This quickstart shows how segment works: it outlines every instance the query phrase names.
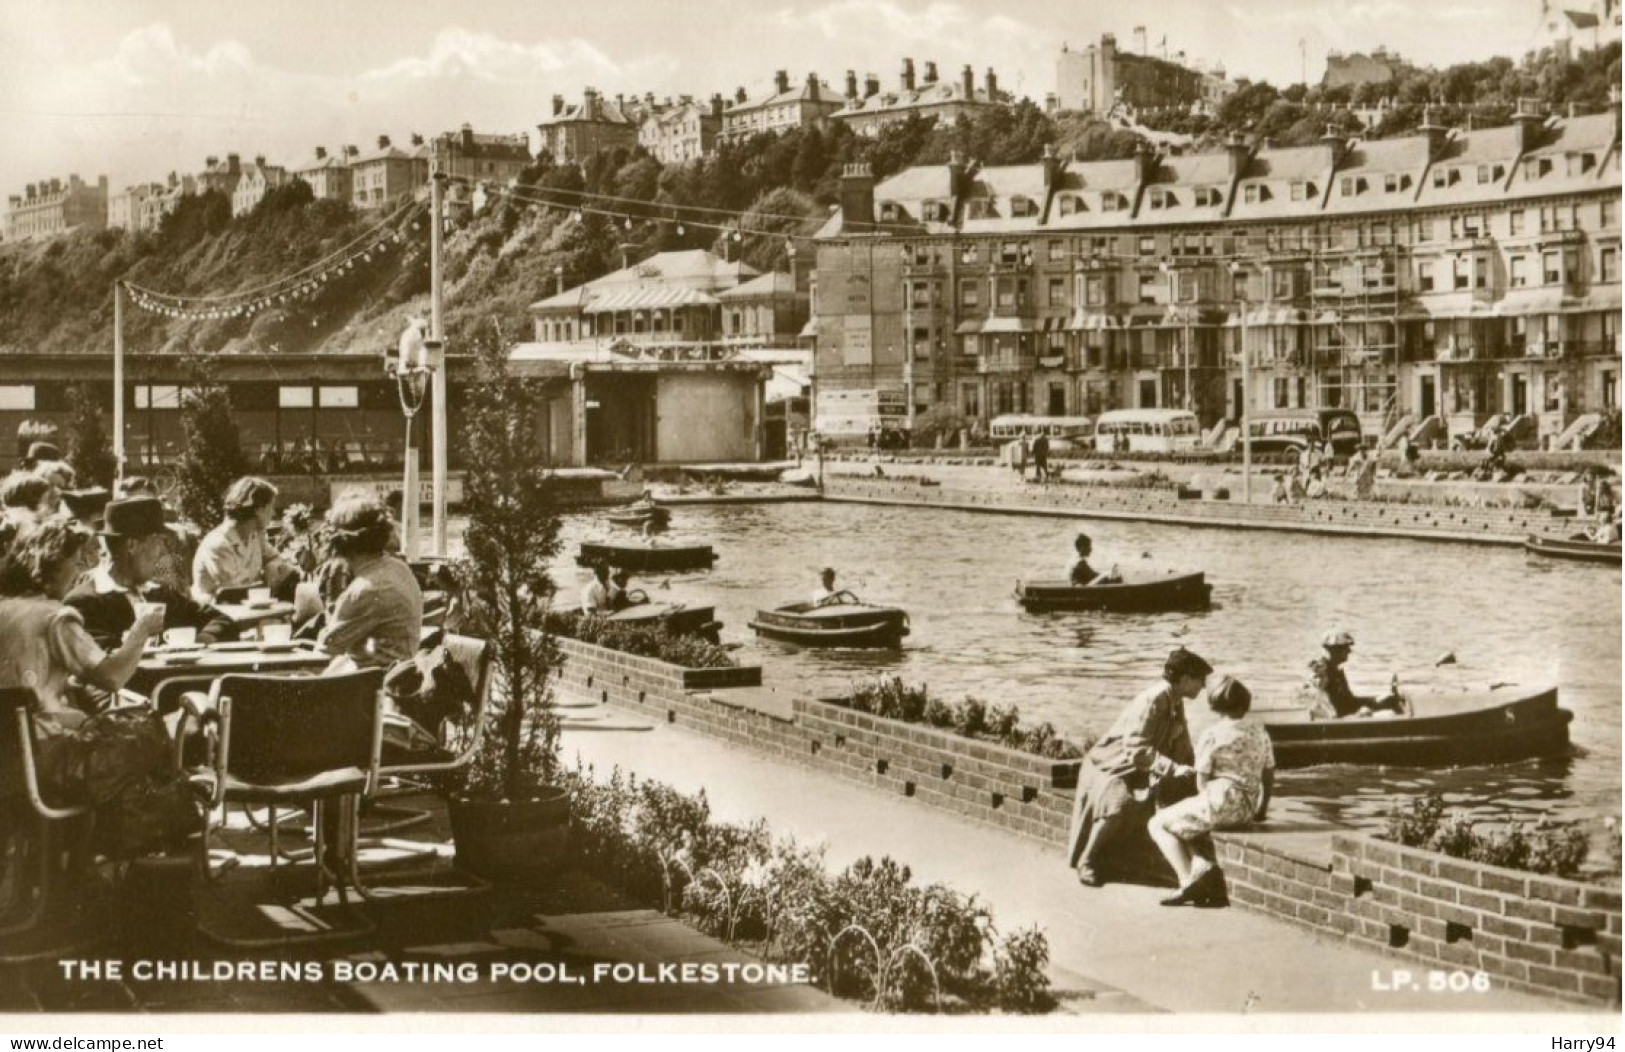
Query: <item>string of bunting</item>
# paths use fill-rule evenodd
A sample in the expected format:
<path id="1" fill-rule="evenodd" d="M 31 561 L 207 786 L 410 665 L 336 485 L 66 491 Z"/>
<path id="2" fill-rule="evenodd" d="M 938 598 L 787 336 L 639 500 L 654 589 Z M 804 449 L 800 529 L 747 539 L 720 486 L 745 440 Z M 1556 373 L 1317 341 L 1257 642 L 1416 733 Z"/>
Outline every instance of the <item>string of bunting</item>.
<path id="1" fill-rule="evenodd" d="M 330 281 L 378 259 L 396 258 L 404 265 L 423 254 L 420 244 L 400 249 L 410 232 L 420 230 L 426 217 L 420 210 L 408 222 L 401 216 L 413 207 L 409 207 L 363 232 L 346 245 L 310 265 L 254 288 L 216 296 L 185 296 L 166 293 L 127 282 L 123 284 L 132 304 L 148 312 L 183 320 L 224 319 L 253 316 L 267 309 L 311 299 Z"/>

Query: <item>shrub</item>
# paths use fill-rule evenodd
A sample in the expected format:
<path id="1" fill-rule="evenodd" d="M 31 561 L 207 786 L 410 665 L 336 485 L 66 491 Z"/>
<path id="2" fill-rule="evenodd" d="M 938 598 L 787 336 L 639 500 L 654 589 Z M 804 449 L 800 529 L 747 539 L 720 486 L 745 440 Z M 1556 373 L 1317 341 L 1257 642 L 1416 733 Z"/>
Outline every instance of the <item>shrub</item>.
<path id="1" fill-rule="evenodd" d="M 1049 962 L 1048 942 L 1037 927 L 1016 931 L 1003 939 L 996 950 L 993 985 L 999 1007 L 1007 1012 L 1029 1014 L 1044 1012 L 1053 1007 L 1054 1001 L 1049 992 L 1050 981 L 1045 971 Z"/>
<path id="2" fill-rule="evenodd" d="M 180 414 L 184 432 L 184 448 L 177 466 L 180 510 L 184 518 L 206 530 L 222 521 L 225 492 L 232 482 L 247 473 L 247 463 L 241 452 L 239 432 L 227 388 L 214 383 L 207 363 L 200 359 L 194 366 L 190 384 L 182 394 Z"/>
<path id="3" fill-rule="evenodd" d="M 1021 727 L 1018 709 L 1012 705 L 995 706 L 990 712 L 984 702 L 969 696 L 956 706 L 931 697 L 925 685 L 909 686 L 897 675 L 855 684 L 847 697 L 827 699 L 833 703 L 861 712 L 909 723 L 924 724 L 972 739 L 993 741 L 1009 748 L 1053 759 L 1071 759 L 1081 756 L 1083 750 L 1060 737 L 1053 726 L 1046 722 L 1034 728 Z"/>
<path id="4" fill-rule="evenodd" d="M 549 632 L 613 650 L 652 658 L 686 668 L 707 668 L 734 667 L 735 661 L 726 648 L 699 637 L 674 633 L 663 627 L 616 624 L 601 617 L 588 617 L 572 611 L 554 611 L 545 619 Z"/>
<path id="5" fill-rule="evenodd" d="M 1454 858 L 1545 875 L 1568 877 L 1578 874 L 1589 852 L 1589 838 L 1578 825 L 1549 823 L 1543 816 L 1532 825 L 1520 822 L 1504 823 L 1482 833 L 1467 814 L 1446 814 L 1446 804 L 1437 792 L 1411 797 L 1389 814 L 1383 838 L 1411 847 L 1429 849 Z"/>
<path id="6" fill-rule="evenodd" d="M 93 388 L 87 382 L 70 387 L 68 394 L 71 415 L 65 430 L 67 460 L 74 469 L 79 485 L 112 488 L 116 471 L 115 456 L 100 403 Z"/>

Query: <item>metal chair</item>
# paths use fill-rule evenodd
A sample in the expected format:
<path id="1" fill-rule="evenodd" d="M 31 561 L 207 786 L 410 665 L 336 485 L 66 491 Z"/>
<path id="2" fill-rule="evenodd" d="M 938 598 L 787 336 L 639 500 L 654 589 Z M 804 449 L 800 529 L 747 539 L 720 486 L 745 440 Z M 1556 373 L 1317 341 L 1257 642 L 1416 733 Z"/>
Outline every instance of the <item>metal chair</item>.
<path id="1" fill-rule="evenodd" d="M 364 899 L 369 896 L 355 869 L 356 802 L 377 784 L 382 737 L 381 668 L 333 676 L 293 677 L 266 675 L 226 675 L 215 683 L 210 700 L 220 719 L 211 797 L 216 806 L 230 802 L 285 807 L 310 807 L 313 811 L 315 903 L 324 901 L 330 884 L 336 888 L 340 907 L 348 909 L 350 888 Z M 226 936 L 206 923 L 199 930 L 219 942 L 241 946 L 279 945 L 347 937 L 376 929 L 371 921 L 361 917 L 357 926 L 344 930 L 320 930 L 251 938 Z M 277 854 L 275 821 L 271 822 L 273 870 Z"/>
<path id="2" fill-rule="evenodd" d="M 8 948 L 0 954 L 0 965 L 61 957 L 93 941 L 82 934 L 44 931 L 44 921 L 57 907 L 64 875 L 64 853 L 86 859 L 92 816 L 82 807 L 55 807 L 44 802 L 39 785 L 30 708 L 36 699 L 31 688 L 0 689 L 0 812 L 7 835 L 0 839 L 0 852 L 8 846 L 14 868 L 7 880 L 12 892 L 0 907 L 0 934 Z M 75 840 L 64 848 L 56 834 L 68 826 Z M 42 936 L 34 945 L 20 949 L 31 935 Z"/>

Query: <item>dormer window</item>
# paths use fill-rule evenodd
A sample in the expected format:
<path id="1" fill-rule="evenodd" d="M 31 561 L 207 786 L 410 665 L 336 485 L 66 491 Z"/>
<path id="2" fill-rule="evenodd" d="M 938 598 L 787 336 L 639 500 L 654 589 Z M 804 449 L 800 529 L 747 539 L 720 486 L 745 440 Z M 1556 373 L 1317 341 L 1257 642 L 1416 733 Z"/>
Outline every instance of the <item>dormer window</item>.
<path id="1" fill-rule="evenodd" d="M 1529 179 L 1538 179 L 1551 173 L 1553 168 L 1552 158 L 1547 157 L 1529 158 L 1525 163 L 1524 178 Z"/>
<path id="2" fill-rule="evenodd" d="M 1453 168 L 1435 168 L 1432 177 L 1432 187 L 1437 188 L 1445 188 L 1456 185 L 1461 181 L 1461 173 L 1459 169 Z"/>
<path id="3" fill-rule="evenodd" d="M 1101 202 L 1102 211 L 1109 212 L 1124 210 L 1128 209 L 1128 199 L 1118 191 L 1106 191 L 1102 193 Z"/>
<path id="4" fill-rule="evenodd" d="M 1258 204 L 1272 200 L 1272 194 L 1267 185 L 1255 183 L 1244 187 L 1243 196 L 1244 204 Z"/>
<path id="5" fill-rule="evenodd" d="M 1178 206 L 1178 201 L 1176 195 L 1169 191 L 1161 188 L 1152 188 L 1149 197 L 1149 207 L 1153 210 L 1161 210 Z"/>
<path id="6" fill-rule="evenodd" d="M 1021 195 L 1016 195 L 1011 198 L 1010 213 L 1012 217 L 1028 217 L 1037 215 L 1038 208 L 1035 202 L 1029 198 Z"/>
<path id="7" fill-rule="evenodd" d="M 1571 153 L 1566 155 L 1567 172 L 1571 177 L 1583 174 L 1590 171 L 1596 164 L 1596 156 L 1591 153 Z"/>
<path id="8" fill-rule="evenodd" d="M 880 209 L 880 218 L 882 222 L 895 222 L 899 217 L 899 208 L 895 202 L 882 202 Z"/>
<path id="9" fill-rule="evenodd" d="M 1063 194 L 1058 197 L 1059 215 L 1063 217 L 1086 211 L 1087 207 L 1082 197 L 1072 194 Z"/>
<path id="10" fill-rule="evenodd" d="M 1369 188 L 1368 181 L 1363 177 L 1346 176 L 1341 179 L 1340 188 L 1341 195 L 1345 197 L 1353 197 L 1366 192 Z"/>
<path id="11" fill-rule="evenodd" d="M 1198 187 L 1195 191 L 1195 206 L 1200 207 L 1219 207 L 1222 202 L 1222 196 L 1219 190 L 1213 187 Z"/>
<path id="12" fill-rule="evenodd" d="M 1410 175 L 1396 174 L 1389 174 L 1384 177 L 1384 191 L 1390 193 L 1399 192 L 1410 189 L 1412 182 Z"/>

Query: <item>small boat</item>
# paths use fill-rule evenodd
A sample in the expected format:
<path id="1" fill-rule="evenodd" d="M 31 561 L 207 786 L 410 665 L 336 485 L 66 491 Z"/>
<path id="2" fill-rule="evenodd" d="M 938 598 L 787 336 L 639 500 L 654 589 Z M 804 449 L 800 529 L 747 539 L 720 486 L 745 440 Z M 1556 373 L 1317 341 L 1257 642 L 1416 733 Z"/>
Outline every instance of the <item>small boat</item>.
<path id="1" fill-rule="evenodd" d="M 1017 581 L 1016 598 L 1027 612 L 1038 613 L 1062 611 L 1103 611 L 1145 613 L 1204 608 L 1210 603 L 1211 589 L 1202 572 L 1160 575 L 1128 575 L 1119 583 L 1080 586 L 1065 580 Z"/>
<path id="2" fill-rule="evenodd" d="M 1536 536 L 1527 536 L 1523 545 L 1527 552 L 1552 558 L 1608 564 L 1616 567 L 1621 565 L 1621 545 L 1599 543 L 1590 541 Z"/>
<path id="3" fill-rule="evenodd" d="M 659 506 L 633 506 L 605 514 L 607 520 L 617 525 L 640 527 L 647 523 L 657 527 L 664 527 L 670 524 L 671 514 L 670 509 Z"/>
<path id="4" fill-rule="evenodd" d="M 710 545 L 659 545 L 631 542 L 582 542 L 577 557 L 577 565 L 590 566 L 600 563 L 641 573 L 668 572 L 711 568 L 716 559 L 716 554 Z"/>
<path id="5" fill-rule="evenodd" d="M 695 606 L 669 602 L 639 602 L 608 615 L 606 619 L 609 623 L 643 627 L 660 627 L 673 634 L 698 636 L 714 643 L 720 642 L 721 622 L 716 619 L 714 605 Z"/>
<path id="6" fill-rule="evenodd" d="M 1566 753 L 1569 748 L 1569 726 L 1574 714 L 1559 707 L 1556 687 L 1525 688 L 1503 683 L 1477 693 L 1421 694 L 1408 700 L 1411 709 L 1407 715 L 1310 720 L 1307 710 L 1255 710 L 1254 714 L 1270 735 L 1278 768 L 1290 768 L 1329 764 L 1358 764 L 1415 767 L 1441 767 L 1501 763 Z"/>
<path id="7" fill-rule="evenodd" d="M 901 638 L 909 633 L 907 613 L 898 608 L 853 602 L 819 605 L 809 602 L 799 602 L 759 611 L 750 626 L 761 637 L 813 647 L 888 648 L 900 646 Z"/>

